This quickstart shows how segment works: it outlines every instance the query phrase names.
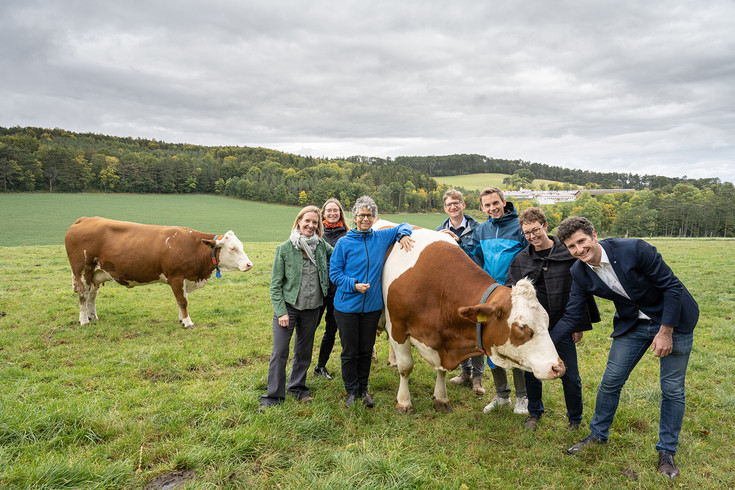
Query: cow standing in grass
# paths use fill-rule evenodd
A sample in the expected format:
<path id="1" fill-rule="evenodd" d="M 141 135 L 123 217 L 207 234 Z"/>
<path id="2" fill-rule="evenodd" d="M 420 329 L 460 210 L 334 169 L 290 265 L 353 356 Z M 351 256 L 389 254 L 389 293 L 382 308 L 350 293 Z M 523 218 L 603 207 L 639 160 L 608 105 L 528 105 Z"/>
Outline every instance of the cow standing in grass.
<path id="1" fill-rule="evenodd" d="M 533 372 L 538 379 L 554 379 L 564 375 L 565 368 L 556 351 L 549 335 L 548 315 L 538 301 L 530 281 L 521 279 L 513 289 L 498 284 L 466 255 L 449 235 L 424 229 L 415 229 L 412 236 L 417 241 L 411 252 L 390 251 L 386 260 L 382 280 L 387 330 L 395 353 L 401 379 L 397 399 L 397 409 L 403 413 L 412 409 L 408 381 L 414 365 L 411 350 L 412 344 L 437 373 L 434 395 L 435 410 L 450 412 L 452 408 L 447 395 L 445 377 L 447 371 L 455 369 L 461 361 L 486 350 L 495 364 L 507 368 L 518 368 Z M 375 225 L 386 226 L 385 221 Z"/>
<path id="2" fill-rule="evenodd" d="M 187 294 L 205 285 L 216 269 L 218 277 L 220 271 L 248 271 L 253 265 L 244 251 L 241 242 L 231 230 L 222 236 L 204 233 L 183 227 L 150 225 L 106 219 L 99 217 L 80 217 L 68 230 L 65 236 L 66 250 L 72 271 L 74 291 L 78 294 L 80 307 L 79 322 L 84 325 L 98 318 L 96 310 L 96 298 L 99 288 L 104 282 L 112 280 L 127 287 L 156 283 L 166 283 L 171 287 L 179 307 L 179 320 L 187 329 L 194 326 L 187 310 Z"/>

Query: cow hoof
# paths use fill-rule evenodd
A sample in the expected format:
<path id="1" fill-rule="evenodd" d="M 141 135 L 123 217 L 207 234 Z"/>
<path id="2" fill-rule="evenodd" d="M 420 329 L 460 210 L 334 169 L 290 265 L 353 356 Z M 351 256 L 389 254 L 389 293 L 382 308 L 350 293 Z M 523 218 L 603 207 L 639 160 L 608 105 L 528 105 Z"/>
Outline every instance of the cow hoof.
<path id="1" fill-rule="evenodd" d="M 435 400 L 434 401 L 434 408 L 436 412 L 443 413 L 453 413 L 453 408 L 451 404 L 452 403 Z"/>
<path id="2" fill-rule="evenodd" d="M 414 410 L 412 406 L 405 407 L 401 405 L 397 404 L 396 409 L 399 413 L 404 414 L 410 414 L 414 413 Z"/>

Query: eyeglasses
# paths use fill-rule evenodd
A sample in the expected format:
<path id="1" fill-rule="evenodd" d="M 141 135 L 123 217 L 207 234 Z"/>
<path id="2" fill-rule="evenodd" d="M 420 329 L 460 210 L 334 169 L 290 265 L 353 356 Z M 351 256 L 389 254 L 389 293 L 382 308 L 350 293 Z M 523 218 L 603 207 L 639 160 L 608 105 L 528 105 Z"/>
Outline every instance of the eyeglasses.
<path id="1" fill-rule="evenodd" d="M 444 207 L 448 208 L 452 208 L 461 207 L 462 202 L 448 202 L 444 204 Z"/>
<path id="2" fill-rule="evenodd" d="M 538 235 L 541 232 L 542 228 L 543 227 L 537 227 L 533 229 L 523 233 L 525 237 L 529 237 L 534 235 Z"/>
<path id="3" fill-rule="evenodd" d="M 362 220 L 369 219 L 373 219 L 373 215 L 371 214 L 357 214 L 359 215 L 355 215 L 355 220 Z"/>

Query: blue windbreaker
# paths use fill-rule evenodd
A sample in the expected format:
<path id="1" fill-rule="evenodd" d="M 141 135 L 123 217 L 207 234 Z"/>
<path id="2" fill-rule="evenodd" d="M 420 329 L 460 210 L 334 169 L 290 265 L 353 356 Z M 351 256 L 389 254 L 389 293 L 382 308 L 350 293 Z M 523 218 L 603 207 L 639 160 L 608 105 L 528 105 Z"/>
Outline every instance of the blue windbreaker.
<path id="1" fill-rule="evenodd" d="M 505 285 L 508 271 L 511 262 L 517 253 L 524 249 L 528 244 L 522 232 L 518 219 L 518 214 L 512 202 L 506 202 L 505 214 L 497 219 L 489 218 L 474 229 L 471 238 L 466 247 L 466 251 L 473 260 L 501 285 Z"/>
<path id="2" fill-rule="evenodd" d="M 382 272 L 388 248 L 403 236 L 412 234 L 412 227 L 405 222 L 395 227 L 378 230 L 370 230 L 366 232 L 360 232 L 354 229 L 349 230 L 337 243 L 330 259 L 330 280 L 338 287 L 334 299 L 334 309 L 346 313 L 365 313 L 379 310 L 383 308 L 382 287 Z M 358 292 L 355 288 L 356 283 L 368 283 L 371 287 L 363 294 Z"/>

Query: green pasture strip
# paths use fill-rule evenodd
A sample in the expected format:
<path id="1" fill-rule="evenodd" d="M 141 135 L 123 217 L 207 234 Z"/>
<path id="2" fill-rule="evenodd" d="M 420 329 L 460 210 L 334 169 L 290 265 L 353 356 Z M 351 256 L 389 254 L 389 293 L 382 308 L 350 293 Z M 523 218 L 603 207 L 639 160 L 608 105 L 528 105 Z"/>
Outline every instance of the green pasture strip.
<path id="1" fill-rule="evenodd" d="M 0 246 L 43 245 L 63 244 L 66 231 L 76 219 L 82 216 L 99 216 L 107 218 L 148 224 L 184 226 L 204 232 L 222 234 L 231 229 L 244 242 L 286 241 L 299 207 L 261 203 L 209 195 L 166 195 L 18 193 L 0 195 Z M 393 222 L 407 221 L 417 226 L 435 228 L 446 218 L 441 214 L 380 215 Z"/>
<path id="2" fill-rule="evenodd" d="M 503 179 L 509 177 L 509 174 L 493 173 L 477 173 L 461 175 L 433 177 L 439 183 L 454 187 L 461 187 L 465 189 L 479 191 L 487 187 L 496 187 L 503 189 L 507 186 L 503 183 Z M 535 179 L 532 184 L 537 189 L 542 183 L 547 185 L 556 181 L 542 179 Z"/>
<path id="3" fill-rule="evenodd" d="M 371 411 L 359 403 L 349 411 L 343 405 L 345 394 L 340 376 L 339 339 L 326 368 L 337 376 L 333 381 L 307 376 L 314 402 L 305 406 L 290 398 L 283 405 L 258 414 L 259 396 L 265 393 L 267 369 L 272 343 L 272 311 L 269 299 L 270 270 L 277 241 L 244 243 L 255 267 L 247 273 L 228 272 L 188 296 L 195 330 L 179 328 L 177 308 L 169 286 L 153 285 L 130 289 L 110 283 L 100 289 L 97 303 L 100 320 L 82 328 L 78 323 L 78 308 L 63 245 L 0 248 L 0 488 L 142 488 L 154 478 L 174 470 L 193 470 L 197 477 L 187 488 L 508 488 L 735 488 L 735 385 L 731 382 L 735 355 L 735 278 L 731 242 L 720 240 L 651 240 L 700 304 L 701 312 L 687 378 L 687 407 L 677 460 L 683 475 L 671 484 L 657 474 L 654 447 L 657 436 L 659 399 L 658 360 L 647 353 L 627 383 L 608 444 L 571 458 L 562 451 L 586 435 L 609 346 L 613 310 L 609 302 L 599 301 L 604 321 L 585 336 L 578 348 L 585 406 L 582 431 L 567 433 L 561 384 L 559 380 L 544 382 L 545 413 L 535 434 L 521 429 L 525 417 L 506 410 L 484 415 L 481 410 L 493 395 L 492 375 L 484 376 L 488 395 L 477 399 L 467 387 L 447 386 L 454 413 L 437 415 L 433 409 L 434 374 L 416 352 L 410 387 L 416 413 L 402 416 L 393 409 L 400 376 L 385 364 L 388 349 L 384 334 L 376 342 L 380 361 L 373 364 L 369 387 L 377 406 Z M 324 331 L 318 327 L 315 352 Z"/>

